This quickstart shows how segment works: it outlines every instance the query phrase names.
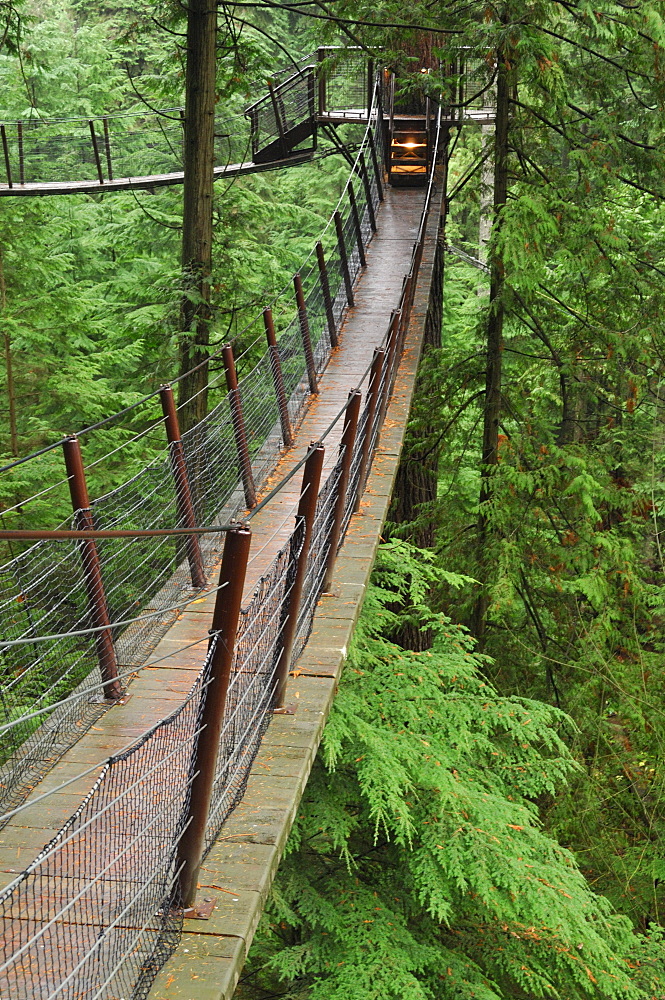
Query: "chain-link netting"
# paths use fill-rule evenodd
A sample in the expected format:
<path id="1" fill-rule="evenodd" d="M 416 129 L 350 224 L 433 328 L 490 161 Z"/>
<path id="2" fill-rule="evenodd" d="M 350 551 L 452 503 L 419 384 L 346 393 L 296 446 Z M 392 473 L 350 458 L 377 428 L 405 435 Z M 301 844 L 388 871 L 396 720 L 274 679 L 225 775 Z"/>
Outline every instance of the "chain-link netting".
<path id="1" fill-rule="evenodd" d="M 92 723 L 102 710 L 99 687 L 100 673 L 95 661 L 95 638 L 90 635 L 69 635 L 48 643 L 39 641 L 40 637 L 78 631 L 91 625 L 81 555 L 75 543 L 67 542 L 38 542 L 0 569 L 0 616 L 3 640 L 35 640 L 0 648 L 0 725 L 13 724 L 0 740 L 0 813 L 6 812 L 18 803 L 41 776 L 79 736 L 82 728 Z M 21 718 L 35 710 L 59 701 L 78 690 L 79 698 L 55 711 L 47 718 Z"/>
<path id="2" fill-rule="evenodd" d="M 155 974 L 177 943 L 181 917 L 176 907 L 176 848 L 182 833 L 191 782 L 192 755 L 200 725 L 200 714 L 209 671 L 209 659 L 184 704 L 123 754 L 110 758 L 82 805 L 34 861 L 0 895 L 0 924 L 2 928 L 0 995 L 15 1000 L 66 1000 L 145 996 Z"/>

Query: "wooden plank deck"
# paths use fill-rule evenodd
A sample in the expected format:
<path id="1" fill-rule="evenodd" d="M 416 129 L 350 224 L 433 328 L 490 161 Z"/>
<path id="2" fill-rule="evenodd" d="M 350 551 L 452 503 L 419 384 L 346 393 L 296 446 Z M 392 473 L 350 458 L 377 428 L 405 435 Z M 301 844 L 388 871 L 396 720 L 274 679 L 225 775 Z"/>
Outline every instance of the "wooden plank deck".
<path id="1" fill-rule="evenodd" d="M 416 189 L 386 190 L 386 202 L 378 214 L 379 230 L 367 251 L 368 266 L 357 287 L 355 308 L 350 310 L 339 343 L 320 382 L 320 394 L 312 401 L 292 448 L 284 454 L 271 481 L 276 483 L 304 454 L 310 441 L 318 438 L 346 401 L 349 390 L 359 382 L 386 330 L 391 310 L 396 306 L 418 226 L 424 191 Z M 122 749 L 182 703 L 204 660 L 215 595 L 203 593 L 188 607 L 151 654 L 151 659 L 168 656 L 164 663 L 143 669 L 130 686 L 131 697 L 126 704 L 113 707 L 68 751 L 30 795 L 35 798 Z M 25 807 L 0 833 L 0 888 L 5 886 L 23 869 L 68 819 L 97 778 L 98 769 L 40 803 Z M 293 517 L 301 482 L 298 474 L 274 500 L 252 520 L 253 539 L 246 585 L 247 599 L 293 529 Z M 342 427 L 341 420 L 327 440 L 324 474 L 335 464 Z M 194 641 L 198 644 L 182 652 L 180 648 Z"/>

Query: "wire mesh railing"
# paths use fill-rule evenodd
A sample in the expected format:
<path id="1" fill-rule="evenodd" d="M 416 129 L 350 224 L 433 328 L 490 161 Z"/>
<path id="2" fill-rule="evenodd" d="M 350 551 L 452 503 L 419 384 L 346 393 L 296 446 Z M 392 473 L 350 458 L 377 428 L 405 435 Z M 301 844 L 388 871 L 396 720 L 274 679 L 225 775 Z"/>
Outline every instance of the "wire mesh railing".
<path id="1" fill-rule="evenodd" d="M 143 109 L 83 118 L 46 119 L 34 117 L 0 124 L 0 170 L 6 195 L 32 185 L 115 184 L 152 178 L 165 180 L 183 172 L 184 111 L 182 107 L 159 109 Z M 341 55 L 328 48 L 298 61 L 298 65 L 275 73 L 267 95 L 248 107 L 242 114 L 222 114 L 215 118 L 214 165 L 220 171 L 251 162 L 262 163 L 286 157 L 292 150 L 315 132 L 316 117 L 325 108 L 368 108 L 371 101 L 374 70 L 362 52 L 350 50 Z"/>
<path id="2" fill-rule="evenodd" d="M 217 601 L 208 655 L 183 705 L 102 765 L 100 774 L 82 804 L 33 861 L 0 894 L 0 995 L 17 1000 L 36 1000 L 146 998 L 156 973 L 177 944 L 187 901 L 183 874 L 192 860 L 185 849 L 198 822 L 202 836 L 193 862 L 195 872 L 242 794 L 282 682 L 302 649 L 337 546 L 359 501 L 395 379 L 408 323 L 433 189 L 430 184 L 418 236 L 398 308 L 362 382 L 366 390 L 364 408 L 358 419 L 359 394 L 356 390 L 330 426 L 345 418 L 338 459 L 323 485 L 310 496 L 308 492 L 323 464 L 321 443 L 308 452 L 295 528 L 243 609 L 239 608 L 249 549 L 249 538 L 238 548 L 239 536 L 251 534 L 245 526 L 227 532 L 218 590 L 226 596 Z M 186 439 L 189 473 L 224 451 L 219 436 L 224 425 L 229 443 L 229 412 L 221 410 L 198 434 Z M 238 480 L 223 462 L 219 472 L 228 492 L 214 500 L 216 476 L 212 475 L 192 498 L 199 514 L 214 514 Z M 134 516 L 140 507 L 133 503 L 139 480 L 133 479 L 121 497 L 122 519 Z M 195 812 L 203 771 L 208 771 L 205 815 Z M 216 705 L 219 727 L 212 758 L 203 752 L 215 730 L 212 712 Z M 295 639 L 288 660 L 283 660 L 290 628 Z M 154 476 L 159 488 L 168 468 L 162 458 L 162 474 Z M 250 399 L 253 383 L 241 383 L 245 397 Z M 122 566 L 122 548 L 112 554 Z M 19 809 L 36 808 L 29 802 Z"/>
<path id="3" fill-rule="evenodd" d="M 88 508 L 89 527 L 111 530 L 172 529 L 184 524 L 178 477 L 174 473 L 174 449 L 180 449 L 194 525 L 226 524 L 247 506 L 247 479 L 255 491 L 264 485 L 287 441 L 280 419 L 278 394 L 283 391 L 292 431 L 301 420 L 312 391 L 303 332 L 303 311 L 297 309 L 294 292 L 288 287 L 278 298 L 277 354 L 281 370 L 281 387 L 276 380 L 273 359 L 268 349 L 237 383 L 237 392 L 225 394 L 201 422 L 165 447 L 145 468 L 106 495 L 74 504 Z M 91 607 L 91 577 L 80 542 L 41 540 L 0 567 L 0 621 L 5 641 L 80 631 L 90 626 L 142 618 L 131 625 L 109 629 L 108 641 L 117 671 L 141 664 L 176 617 L 173 607 L 194 591 L 190 547 L 196 548 L 204 576 L 209 573 L 221 554 L 222 532 L 206 534 L 201 542 L 180 537 L 103 539 L 84 543 L 97 559 L 104 607 Z M 12 809 L 99 713 L 110 690 L 101 686 L 109 677 L 98 667 L 100 636 L 82 635 L 47 644 L 0 645 L 0 723 L 14 721 L 36 707 L 45 708 L 79 692 L 63 711 L 15 726 L 0 750 L 0 813 Z M 304 311 L 317 380 L 330 358 L 332 343 L 320 269 L 313 254 L 301 269 Z M 336 335 L 348 304 L 343 277 L 339 276 L 340 258 L 334 244 L 325 263 Z M 347 186 L 339 203 L 353 282 L 362 268 Z M 378 104 L 361 148 L 367 150 L 371 138 L 381 148 L 381 121 Z M 359 211 L 367 218 L 367 207 L 356 179 Z M 62 529 L 80 524 L 81 514 L 75 511 L 73 522 L 59 525 Z M 375 211 L 380 201 L 376 184 L 371 188 Z M 362 237 L 366 244 L 372 233 L 365 222 Z M 155 432 L 165 433 L 160 421 Z M 240 415 L 243 433 L 237 433 Z M 99 593 L 92 603 L 99 606 Z"/>

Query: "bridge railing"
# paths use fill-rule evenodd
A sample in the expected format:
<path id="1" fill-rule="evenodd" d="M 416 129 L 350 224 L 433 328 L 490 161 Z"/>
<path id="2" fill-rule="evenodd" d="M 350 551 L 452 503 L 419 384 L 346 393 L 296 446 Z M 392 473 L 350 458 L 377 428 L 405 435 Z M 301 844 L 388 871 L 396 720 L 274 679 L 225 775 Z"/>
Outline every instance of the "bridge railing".
<path id="1" fill-rule="evenodd" d="M 255 504 L 255 499 L 300 420 L 330 356 L 362 266 L 380 196 L 380 180 L 370 164 L 373 145 L 381 156 L 383 129 L 378 103 L 349 180 L 317 250 L 302 265 L 296 281 L 273 302 L 269 322 L 276 331 L 276 346 L 261 350 L 267 318 L 259 314 L 244 334 L 258 333 L 248 356 L 259 357 L 230 389 L 235 366 L 231 347 L 218 352 L 216 365 L 224 369 L 212 377 L 208 392 L 216 404 L 198 425 L 184 434 L 165 434 L 164 417 L 147 425 L 153 444 L 163 435 L 163 443 L 149 464 L 103 496 L 88 498 L 80 439 L 64 441 L 67 477 L 61 487 L 71 493 L 75 514 L 54 528 L 89 527 L 108 530 L 167 530 L 180 526 L 228 523 L 239 511 Z M 202 584 L 219 557 L 223 533 L 211 532 L 199 543 L 172 536 L 100 539 L 82 547 L 72 542 L 42 540 L 0 565 L 0 726 L 7 725 L 0 753 L 0 815 L 18 804 L 33 785 L 104 708 L 107 696 L 119 698 L 123 679 L 140 665 L 177 614 L 178 604 Z M 4 527 L 21 526 L 43 499 L 39 495 L 3 512 Z M 116 461 L 129 443 L 125 432 L 111 453 Z M 146 413 L 153 414 L 154 398 L 145 399 Z M 160 392 L 167 413 L 170 390 Z"/>
<path id="2" fill-rule="evenodd" d="M 337 462 L 322 486 L 319 480 L 325 442 L 313 444 L 307 456 L 295 530 L 259 584 L 248 606 L 238 613 L 249 548 L 248 527 L 227 532 L 209 653 L 185 703 L 122 753 L 108 759 L 94 787 L 71 818 L 31 864 L 0 895 L 0 921 L 3 931 L 0 953 L 0 995 L 17 1000 L 53 1000 L 84 995 L 91 1000 L 146 997 L 154 976 L 177 943 L 188 893 L 183 874 L 195 872 L 241 794 L 273 706 L 283 704 L 284 681 L 310 631 L 314 611 L 350 517 L 359 502 L 397 371 L 411 311 L 433 191 L 431 180 L 400 303 L 365 375 L 331 425 L 344 419 L 344 429 Z M 211 757 L 202 750 L 212 725 L 210 692 L 214 683 L 220 731 Z M 203 771 L 208 773 L 208 798 L 204 814 L 196 813 Z M 202 834 L 192 857 L 192 830 L 199 826 Z M 361 391 L 366 397 L 360 414 Z"/>
<path id="3" fill-rule="evenodd" d="M 9 189 L 18 191 L 27 184 L 95 182 L 102 188 L 110 182 L 130 179 L 163 177 L 183 171 L 183 108 L 149 109 L 84 118 L 52 119 L 34 118 L 0 123 L 0 176 Z M 263 163 L 286 157 L 292 149 L 314 133 L 316 114 L 324 108 L 344 108 L 347 101 L 350 107 L 368 109 L 374 85 L 374 68 L 362 52 L 325 49 L 302 61 L 297 67 L 276 74 L 267 94 L 240 114 L 223 114 L 215 119 L 215 166 L 219 168 L 249 162 Z"/>

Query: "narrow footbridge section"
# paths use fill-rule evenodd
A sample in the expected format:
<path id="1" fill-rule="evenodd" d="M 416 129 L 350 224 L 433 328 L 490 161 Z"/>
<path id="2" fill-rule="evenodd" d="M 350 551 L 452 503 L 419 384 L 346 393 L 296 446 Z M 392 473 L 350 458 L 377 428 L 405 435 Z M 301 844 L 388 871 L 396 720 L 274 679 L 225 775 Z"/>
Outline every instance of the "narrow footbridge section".
<path id="1" fill-rule="evenodd" d="M 358 163 L 374 149 L 383 158 L 381 115 L 371 110 L 358 158 L 329 226 L 288 289 L 256 320 L 263 330 L 239 351 L 229 344 L 220 353 L 223 374 L 210 378 L 209 398 L 220 400 L 193 430 L 181 435 L 170 385 L 144 400 L 146 427 L 137 436 L 165 435 L 164 449 L 142 470 L 102 498 L 89 499 L 80 443 L 93 428 L 61 441 L 74 515 L 55 527 L 0 531 L 0 544 L 24 547 L 0 568 L 1 672 L 0 891 L 0 997 L 4 1000 L 226 999 L 232 995 L 315 755 L 360 607 L 389 502 L 425 328 L 440 321 L 440 195 L 433 174 L 427 189 L 385 189 L 380 170 L 358 184 Z M 6 523 L 38 520 L 41 493 L 4 512 Z M 125 415 L 117 414 L 106 423 L 116 428 Z"/>
<path id="2" fill-rule="evenodd" d="M 387 130 L 399 136 L 400 121 L 412 133 L 411 115 L 399 115 L 394 74 L 386 70 L 379 70 L 360 48 L 323 47 L 286 69 L 275 73 L 265 93 L 241 111 L 228 108 L 215 118 L 214 176 L 219 179 L 301 164 L 317 156 L 318 138 L 322 131 L 338 148 L 341 143 L 334 130 L 344 124 L 366 125 L 370 119 L 376 81 Z M 184 109 L 179 107 L 160 109 L 142 108 L 87 118 L 33 119 L 0 123 L 0 197 L 26 197 L 91 193 L 101 194 L 134 189 L 154 190 L 183 183 Z M 483 63 L 471 64 L 461 50 L 447 69 L 454 82 L 454 91 L 447 95 L 443 121 L 452 126 L 491 119 L 494 112 L 487 104 L 488 68 Z"/>

